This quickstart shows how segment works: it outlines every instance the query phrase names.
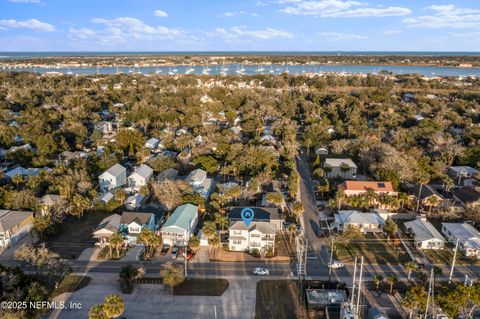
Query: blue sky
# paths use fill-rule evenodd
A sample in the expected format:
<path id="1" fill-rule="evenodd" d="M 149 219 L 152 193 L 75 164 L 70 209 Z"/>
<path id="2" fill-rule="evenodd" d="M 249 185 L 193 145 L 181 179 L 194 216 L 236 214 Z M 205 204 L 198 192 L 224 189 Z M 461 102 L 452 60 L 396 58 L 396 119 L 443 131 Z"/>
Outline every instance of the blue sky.
<path id="1" fill-rule="evenodd" d="M 480 0 L 449 1 L 411 0 L 398 1 L 392 0 L 162 0 L 0 0 L 0 51 L 155 51 L 224 50 L 243 51 L 247 50 L 346 51 L 351 50 L 372 51 L 480 51 Z"/>

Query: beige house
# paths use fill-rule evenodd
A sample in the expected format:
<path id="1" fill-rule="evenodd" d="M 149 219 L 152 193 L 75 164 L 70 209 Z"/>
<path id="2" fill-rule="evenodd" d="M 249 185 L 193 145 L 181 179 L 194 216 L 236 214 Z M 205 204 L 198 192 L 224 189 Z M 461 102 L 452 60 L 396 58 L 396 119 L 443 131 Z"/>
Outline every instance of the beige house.
<path id="1" fill-rule="evenodd" d="M 338 186 L 338 189 L 343 191 L 347 197 L 353 196 L 357 196 L 366 194 L 370 191 L 373 191 L 377 195 L 383 195 L 398 196 L 398 192 L 395 191 L 391 182 L 387 182 L 379 181 L 381 182 L 373 181 L 354 181 L 348 180 L 350 181 L 346 181 Z"/>
<path id="2" fill-rule="evenodd" d="M 93 237 L 96 241 L 96 245 L 103 246 L 108 245 L 108 241 L 111 236 L 119 231 L 120 226 L 121 216 L 117 214 L 112 215 L 107 217 L 102 220 L 97 227 L 93 233 Z"/>

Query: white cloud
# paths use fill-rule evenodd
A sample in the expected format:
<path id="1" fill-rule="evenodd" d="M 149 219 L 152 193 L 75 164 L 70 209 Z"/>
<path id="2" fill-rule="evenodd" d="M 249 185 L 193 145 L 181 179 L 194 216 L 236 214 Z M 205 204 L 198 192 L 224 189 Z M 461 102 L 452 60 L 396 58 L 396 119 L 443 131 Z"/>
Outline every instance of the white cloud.
<path id="1" fill-rule="evenodd" d="M 426 8 L 434 12 L 432 15 L 428 15 L 405 19 L 402 21 L 406 24 L 412 27 L 425 28 L 450 28 L 459 29 L 480 28 L 480 9 L 459 8 L 452 4 L 446 5 L 433 5 Z"/>
<path id="2" fill-rule="evenodd" d="M 43 2 L 39 0 L 8 0 L 9 2 L 16 3 L 30 3 L 39 4 L 43 4 Z"/>
<path id="3" fill-rule="evenodd" d="M 166 12 L 162 10 L 155 10 L 154 12 L 154 16 L 159 17 L 166 17 L 168 16 L 167 12 Z"/>
<path id="4" fill-rule="evenodd" d="M 218 37 L 222 38 L 225 42 L 244 41 L 262 40 L 277 39 L 288 39 L 293 38 L 293 34 L 289 32 L 277 29 L 272 28 L 268 28 L 261 30 L 250 30 L 243 26 L 236 26 L 228 29 L 220 28 L 215 29 L 215 31 L 207 33 L 208 36 L 213 37 Z"/>
<path id="5" fill-rule="evenodd" d="M 19 28 L 36 30 L 40 31 L 51 32 L 55 31 L 55 27 L 52 25 L 48 23 L 42 22 L 36 19 L 31 19 L 19 21 L 20 20 L 8 19 L 2 19 L 4 20 L 0 20 L 0 28 L 6 29 L 13 28 Z"/>
<path id="6" fill-rule="evenodd" d="M 334 40 L 334 41 L 355 40 L 365 40 L 370 38 L 368 36 L 351 33 L 330 32 L 321 32 L 317 34 L 325 38 L 325 40 L 330 41 Z"/>
<path id="7" fill-rule="evenodd" d="M 255 17 L 259 16 L 258 15 L 257 13 L 249 13 L 245 11 L 241 10 L 243 11 L 230 12 L 226 12 L 220 15 L 220 17 L 229 18 L 227 17 L 244 16 L 249 15 Z"/>
<path id="8" fill-rule="evenodd" d="M 151 26 L 138 19 L 129 17 L 120 17 L 115 19 L 110 19 L 96 18 L 92 20 L 92 23 L 105 25 L 109 27 L 117 28 L 125 32 L 130 33 L 131 37 L 140 38 L 145 35 L 149 35 L 164 38 L 174 38 L 181 35 L 185 33 L 182 29 L 174 28 L 169 28 L 162 26 Z"/>
<path id="9" fill-rule="evenodd" d="M 403 7 L 372 7 L 365 3 L 351 0 L 324 0 L 314 1 L 292 0 L 277 0 L 277 3 L 283 4 L 288 3 L 291 5 L 280 10 L 282 12 L 293 15 L 309 15 L 319 17 L 376 17 L 399 16 L 407 15 L 411 13 L 410 9 Z"/>
<path id="10" fill-rule="evenodd" d="M 399 30 L 388 30 L 386 31 L 385 31 L 381 34 L 386 35 L 395 35 L 400 34 L 403 32 Z"/>
<path id="11" fill-rule="evenodd" d="M 115 45 L 128 43 L 127 35 L 124 34 L 121 29 L 117 28 L 108 28 L 101 30 L 94 30 L 87 28 L 69 28 L 69 37 L 77 43 L 92 44 L 108 47 Z"/>

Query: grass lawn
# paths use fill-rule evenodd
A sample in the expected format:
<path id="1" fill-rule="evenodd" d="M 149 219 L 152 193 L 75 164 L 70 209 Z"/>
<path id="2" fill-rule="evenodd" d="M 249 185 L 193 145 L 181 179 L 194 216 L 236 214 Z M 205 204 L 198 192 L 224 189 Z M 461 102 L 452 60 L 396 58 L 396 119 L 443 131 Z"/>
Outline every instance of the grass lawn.
<path id="1" fill-rule="evenodd" d="M 72 292 L 74 292 L 86 286 L 90 283 L 91 279 L 91 278 L 87 276 L 67 275 L 61 282 L 57 288 L 52 292 L 51 297 L 53 298 L 63 293 Z"/>
<path id="2" fill-rule="evenodd" d="M 393 264 L 403 264 L 406 262 L 411 261 L 410 257 L 401 244 L 394 246 L 390 245 L 385 242 L 377 242 L 357 240 L 355 242 L 339 243 L 336 246 L 335 255 L 338 260 L 344 263 L 352 263 L 355 256 L 364 256 L 366 262 L 372 264 L 384 265 Z"/>
<path id="3" fill-rule="evenodd" d="M 93 230 L 97 227 L 101 220 L 112 214 L 110 213 L 104 213 L 94 212 L 87 214 L 80 219 L 72 216 L 68 216 L 59 227 L 58 233 L 50 237 L 47 242 L 47 247 L 51 250 L 59 254 L 62 258 L 69 259 L 73 259 L 78 258 L 85 248 L 93 247 L 94 241 L 92 234 Z"/>
<path id="4" fill-rule="evenodd" d="M 221 296 L 228 287 L 230 283 L 224 279 L 201 279 L 193 278 L 191 279 L 186 279 L 183 283 L 179 285 L 174 287 L 173 292 L 174 295 L 185 295 L 208 296 Z"/>
<path id="5" fill-rule="evenodd" d="M 278 280 L 274 281 L 262 280 L 257 283 L 256 302 L 256 319 L 266 319 L 270 318 L 275 319 L 305 318 L 305 314 L 302 306 L 299 300 L 299 290 L 296 282 L 292 280 Z"/>

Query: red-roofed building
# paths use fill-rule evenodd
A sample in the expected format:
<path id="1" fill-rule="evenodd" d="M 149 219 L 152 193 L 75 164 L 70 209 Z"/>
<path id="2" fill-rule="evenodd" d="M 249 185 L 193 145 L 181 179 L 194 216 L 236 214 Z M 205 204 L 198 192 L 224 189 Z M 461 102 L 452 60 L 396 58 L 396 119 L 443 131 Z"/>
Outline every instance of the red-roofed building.
<path id="1" fill-rule="evenodd" d="M 369 190 L 374 190 L 375 194 L 380 195 L 384 194 L 392 196 L 397 196 L 398 192 L 395 191 L 391 182 L 386 182 L 380 181 L 382 182 L 372 181 L 346 181 L 339 185 L 337 189 L 342 190 L 347 197 L 356 196 L 368 193 Z"/>

